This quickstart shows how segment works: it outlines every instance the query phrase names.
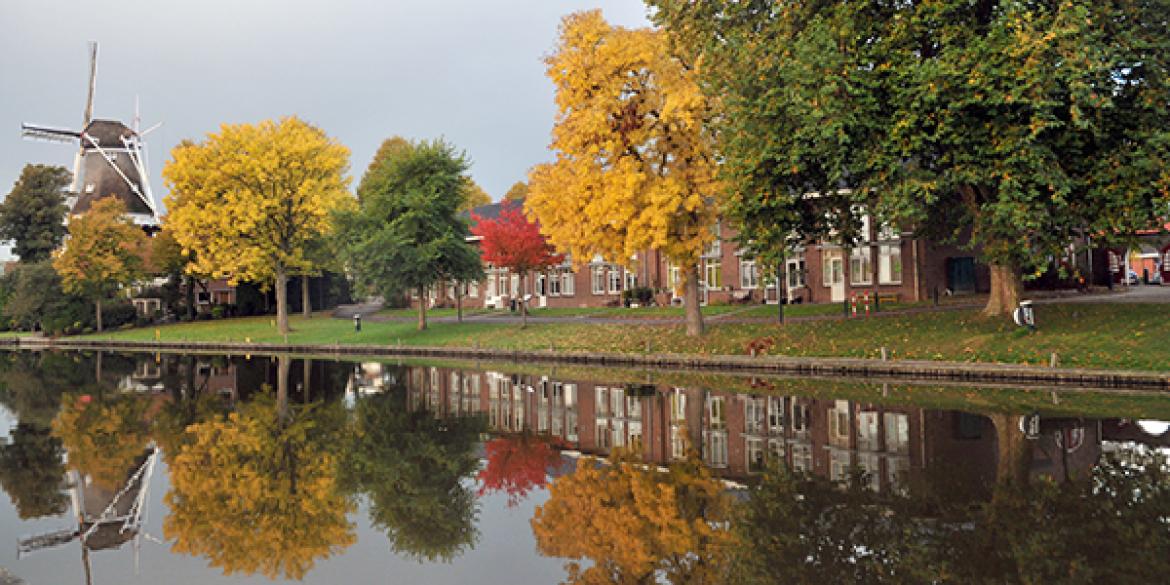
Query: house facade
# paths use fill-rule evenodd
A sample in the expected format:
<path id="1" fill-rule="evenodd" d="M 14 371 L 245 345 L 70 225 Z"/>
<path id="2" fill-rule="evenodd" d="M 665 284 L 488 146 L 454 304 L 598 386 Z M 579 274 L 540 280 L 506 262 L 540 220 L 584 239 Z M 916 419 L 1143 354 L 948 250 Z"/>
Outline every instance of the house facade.
<path id="1" fill-rule="evenodd" d="M 989 271 L 971 252 L 892 230 L 861 230 L 875 235 L 850 248 L 827 242 L 817 242 L 798 247 L 787 261 L 781 282 L 764 274 L 776 274 L 745 254 L 736 242 L 738 234 L 729 225 L 721 224 L 715 228 L 717 239 L 705 251 L 699 266 L 701 304 L 750 303 L 838 303 L 876 291 L 885 301 L 916 302 L 942 295 L 982 292 L 989 289 Z M 622 292 L 641 286 L 654 289 L 657 304 L 682 304 L 682 270 L 657 250 L 648 250 L 620 263 L 599 256 L 580 263 L 568 258 L 560 265 L 544 271 L 534 271 L 524 278 L 504 268 L 485 266 L 485 280 L 463 285 L 462 296 L 467 307 L 509 308 L 514 300 L 529 298 L 530 307 L 597 307 L 622 305 Z M 450 284 L 429 292 L 428 303 L 433 306 L 454 306 L 457 290 Z M 520 204 L 504 202 L 478 208 L 472 212 L 477 218 L 494 219 L 504 206 Z"/>

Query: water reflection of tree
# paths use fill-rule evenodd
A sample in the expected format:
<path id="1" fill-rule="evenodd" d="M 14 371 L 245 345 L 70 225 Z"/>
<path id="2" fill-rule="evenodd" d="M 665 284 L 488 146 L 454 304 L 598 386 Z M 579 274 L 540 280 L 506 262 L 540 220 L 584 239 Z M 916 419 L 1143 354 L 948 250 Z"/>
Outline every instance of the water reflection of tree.
<path id="1" fill-rule="evenodd" d="M 531 522 L 538 549 L 544 555 L 575 559 L 566 565 L 569 583 L 656 583 L 662 578 L 677 584 L 724 583 L 726 576 L 727 562 L 732 536 L 726 528 L 732 503 L 719 480 L 715 480 L 696 458 L 671 466 L 669 472 L 663 473 L 639 464 L 629 455 L 617 454 L 612 464 L 604 465 L 591 458 L 583 458 L 575 471 L 551 482 L 549 500 L 537 509 Z M 592 565 L 584 569 L 576 560 L 590 560 Z"/>
<path id="2" fill-rule="evenodd" d="M 356 404 L 352 436 L 343 470 L 346 483 L 353 492 L 368 496 L 372 524 L 386 532 L 394 551 L 412 556 L 420 560 L 451 560 L 473 545 L 477 538 L 475 496 L 465 481 L 479 467 L 474 448 L 480 433 L 487 429 L 483 416 L 440 416 L 424 409 L 413 410 L 409 407 L 406 388 L 398 386 L 382 394 L 363 398 Z M 396 379 L 406 380 L 405 374 Z"/>
<path id="3" fill-rule="evenodd" d="M 148 402 L 132 396 L 68 393 L 62 397 L 60 409 L 52 424 L 53 435 L 59 437 L 68 454 L 68 465 L 103 488 L 116 489 L 122 486 L 131 472 L 135 469 L 150 440 L 147 424 L 145 419 Z"/>
<path id="4" fill-rule="evenodd" d="M 64 470 L 63 459 L 64 452 L 60 440 L 50 434 L 49 430 L 32 424 L 20 423 L 11 431 L 8 443 L 0 443 L 0 485 L 10 496 L 21 519 L 25 519 L 56 515 L 64 512 L 67 498 L 62 491 Z"/>
<path id="5" fill-rule="evenodd" d="M 508 497 L 508 506 L 515 506 L 533 490 L 543 487 L 547 481 L 549 467 L 560 461 L 560 454 L 554 450 L 547 439 L 527 433 L 524 434 L 498 437 L 485 443 L 486 465 L 478 477 L 481 483 L 479 496 L 494 492 L 504 492 Z"/>
<path id="6" fill-rule="evenodd" d="M 338 431 L 344 417 L 337 405 L 289 406 L 287 387 L 289 358 L 281 358 L 276 399 L 268 393 L 261 393 L 229 415 L 219 415 L 191 426 L 170 467 L 171 489 L 164 500 L 172 512 L 164 521 L 164 532 L 178 552 L 207 557 L 211 564 L 230 574 L 235 572 L 299 579 L 320 559 L 338 553 L 356 541 L 352 525 L 346 520 L 354 505 L 339 491 L 336 480 Z"/>
<path id="7" fill-rule="evenodd" d="M 732 581 L 738 583 L 829 583 L 846 582 L 1037 583 L 1158 582 L 1170 572 L 1170 481 L 1161 456 L 1139 452 L 1122 459 L 1107 455 L 1094 470 L 1089 481 L 1056 482 L 1045 479 L 1028 482 L 1019 474 L 1002 475 L 989 500 L 978 504 L 870 492 L 857 480 L 842 485 L 818 478 L 772 469 L 742 507 L 742 516 L 735 529 L 744 546 L 736 548 Z"/>

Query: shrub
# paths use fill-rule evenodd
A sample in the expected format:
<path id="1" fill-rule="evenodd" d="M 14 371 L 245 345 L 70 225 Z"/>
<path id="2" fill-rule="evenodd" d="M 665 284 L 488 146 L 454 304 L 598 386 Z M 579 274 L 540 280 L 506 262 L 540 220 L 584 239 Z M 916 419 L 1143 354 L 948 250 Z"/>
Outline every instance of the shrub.
<path id="1" fill-rule="evenodd" d="M 225 315 L 225 309 L 224 305 L 214 305 L 211 310 L 211 319 L 222 319 Z"/>

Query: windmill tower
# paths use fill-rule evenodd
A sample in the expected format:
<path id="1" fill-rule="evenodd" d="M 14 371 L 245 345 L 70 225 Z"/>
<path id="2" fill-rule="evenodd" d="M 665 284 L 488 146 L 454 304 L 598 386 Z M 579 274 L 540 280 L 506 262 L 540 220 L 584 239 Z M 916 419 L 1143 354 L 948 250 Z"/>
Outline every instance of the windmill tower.
<path id="1" fill-rule="evenodd" d="M 96 200 L 112 195 L 122 200 L 134 221 L 148 230 L 158 229 L 160 224 L 156 203 L 151 190 L 146 164 L 144 136 L 161 125 L 157 124 L 143 132 L 139 132 L 137 110 L 132 129 L 119 120 L 93 119 L 93 108 L 96 85 L 97 59 L 97 42 L 89 42 L 90 70 L 88 92 L 81 131 L 22 123 L 22 135 L 27 138 L 77 144 L 79 149 L 74 162 L 73 181 L 68 199 L 71 214 L 83 214 Z"/>

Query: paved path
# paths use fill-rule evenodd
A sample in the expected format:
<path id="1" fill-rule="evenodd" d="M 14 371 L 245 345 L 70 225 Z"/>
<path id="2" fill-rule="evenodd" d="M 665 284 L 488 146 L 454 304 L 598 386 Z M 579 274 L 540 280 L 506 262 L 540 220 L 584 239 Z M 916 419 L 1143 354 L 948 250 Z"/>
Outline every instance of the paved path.
<path id="1" fill-rule="evenodd" d="M 1142 285 L 1105 293 L 1085 294 L 1070 292 L 1035 300 L 1039 304 L 1066 303 L 1120 303 L 1124 304 L 1147 303 L 1170 304 L 1170 286 Z M 575 323 L 605 325 L 679 325 L 685 322 L 683 317 L 630 317 L 597 315 L 556 316 L 528 316 L 528 322 L 536 324 L 551 323 Z M 416 317 L 379 316 L 375 314 L 382 306 L 374 304 L 341 305 L 333 314 L 335 318 L 351 319 L 354 313 L 359 311 L 367 322 L 414 322 Z M 940 305 L 893 310 L 874 313 L 873 317 L 882 318 L 915 314 L 977 309 L 983 307 L 985 300 L 981 298 L 976 302 L 958 302 Z M 741 317 L 737 316 L 759 305 L 747 305 L 740 309 L 714 315 L 704 315 L 706 324 L 755 324 L 775 322 L 775 316 L 759 317 Z M 490 311 L 465 314 L 464 322 L 486 322 L 506 324 L 518 324 L 523 321 L 519 315 L 504 311 Z M 839 313 L 817 315 L 785 316 L 785 322 L 807 322 L 840 320 L 844 317 Z M 458 321 L 454 316 L 428 317 L 428 321 L 441 323 Z"/>

